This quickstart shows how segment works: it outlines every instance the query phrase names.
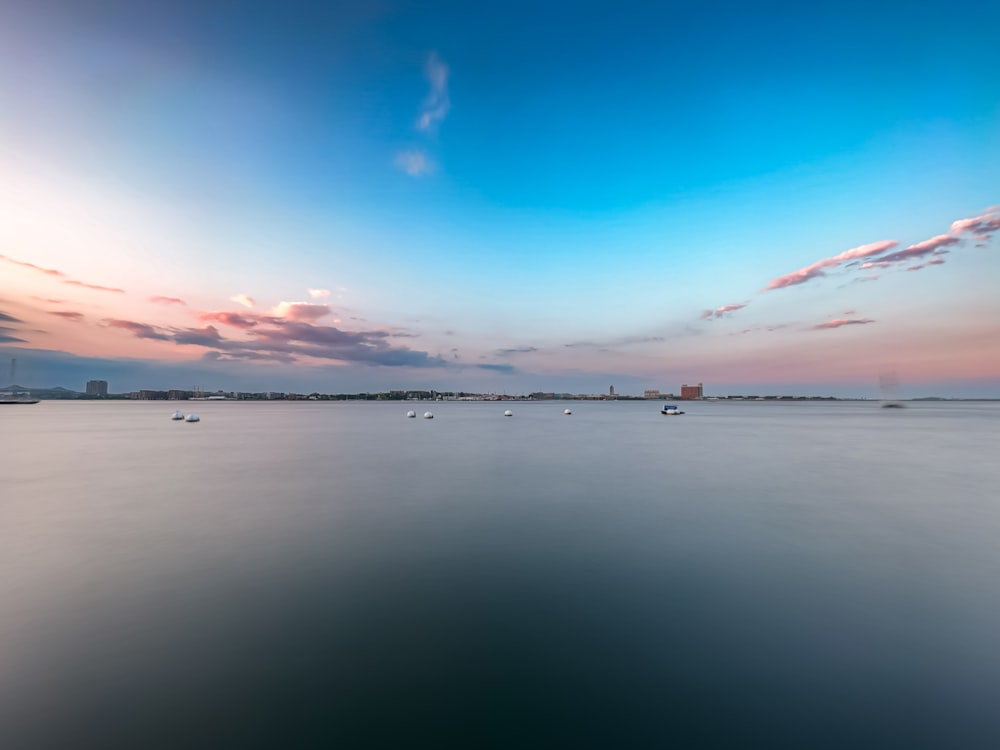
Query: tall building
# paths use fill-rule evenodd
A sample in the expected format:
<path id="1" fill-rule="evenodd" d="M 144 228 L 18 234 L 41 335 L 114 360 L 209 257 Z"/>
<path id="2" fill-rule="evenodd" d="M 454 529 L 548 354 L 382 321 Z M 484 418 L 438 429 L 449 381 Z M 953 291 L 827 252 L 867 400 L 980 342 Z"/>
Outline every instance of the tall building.
<path id="1" fill-rule="evenodd" d="M 609 392 L 609 396 L 613 398 L 615 397 L 615 389 L 613 385 L 611 385 L 610 388 Z"/>
<path id="2" fill-rule="evenodd" d="M 686 384 L 682 385 L 681 390 L 680 398 L 686 400 L 698 400 L 703 398 L 703 383 L 699 383 L 695 386 L 690 386 Z"/>
<path id="3" fill-rule="evenodd" d="M 108 394 L 108 385 L 107 381 L 101 380 L 89 380 L 86 385 L 86 396 L 105 398 Z"/>

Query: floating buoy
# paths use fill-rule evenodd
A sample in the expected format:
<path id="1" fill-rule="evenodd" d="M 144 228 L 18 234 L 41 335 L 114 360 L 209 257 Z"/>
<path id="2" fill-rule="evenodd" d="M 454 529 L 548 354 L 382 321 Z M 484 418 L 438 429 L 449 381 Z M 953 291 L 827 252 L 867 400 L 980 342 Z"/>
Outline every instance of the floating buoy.
<path id="1" fill-rule="evenodd" d="M 434 417 L 433 413 L 429 411 L 428 411 L 424 413 L 423 418 L 426 419 L 433 419 Z"/>
<path id="2" fill-rule="evenodd" d="M 171 416 L 172 421 L 173 420 L 181 420 L 185 419 L 185 415 L 181 412 L 179 411 L 175 411 Z"/>
<path id="3" fill-rule="evenodd" d="M 414 418 L 417 416 L 416 415 L 415 411 L 411 410 L 407 411 L 406 416 L 408 418 Z"/>
<path id="4" fill-rule="evenodd" d="M 565 409 L 563 413 L 566 415 L 571 415 L 572 413 L 572 412 L 569 408 Z"/>
<path id="5" fill-rule="evenodd" d="M 504 412 L 504 416 L 507 417 L 511 417 L 512 415 L 512 411 L 510 410 L 505 410 Z"/>
<path id="6" fill-rule="evenodd" d="M 191 423 L 200 421 L 200 417 L 194 413 L 192 413 L 187 415 L 185 419 L 186 422 L 191 422 Z"/>

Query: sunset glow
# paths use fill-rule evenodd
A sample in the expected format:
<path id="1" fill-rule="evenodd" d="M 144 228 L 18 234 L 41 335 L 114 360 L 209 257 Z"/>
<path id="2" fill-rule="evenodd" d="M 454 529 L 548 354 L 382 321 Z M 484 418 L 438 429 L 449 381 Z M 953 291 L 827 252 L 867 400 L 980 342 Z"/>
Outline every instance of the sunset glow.
<path id="1" fill-rule="evenodd" d="M 540 14 L 523 27 L 528 5 L 436 9 L 408 4 L 367 11 L 311 5 L 245 14 L 182 2 L 151 9 L 65 2 L 58 13 L 25 2 L 0 14 L 0 356 L 17 358 L 27 386 L 81 388 L 88 378 L 108 379 L 113 391 L 188 387 L 343 392 L 409 387 L 514 393 L 678 390 L 682 382 L 705 382 L 706 391 L 876 396 L 878 374 L 892 368 L 909 395 L 1000 397 L 1000 140 L 1000 53 L 995 46 L 936 34 L 953 6 L 910 8 L 903 19 L 889 6 L 818 22 L 811 7 L 792 6 L 779 25 L 738 3 L 718 19 L 716 11 L 643 4 L 642 10 Z M 975 9 L 983 29 L 1000 18 L 996 5 Z M 684 34 L 661 31 L 680 21 Z"/>

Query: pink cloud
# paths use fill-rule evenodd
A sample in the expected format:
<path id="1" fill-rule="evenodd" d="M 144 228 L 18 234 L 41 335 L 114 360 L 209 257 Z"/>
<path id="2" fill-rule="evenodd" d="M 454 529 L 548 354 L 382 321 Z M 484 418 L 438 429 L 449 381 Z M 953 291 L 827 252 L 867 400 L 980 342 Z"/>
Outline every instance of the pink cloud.
<path id="1" fill-rule="evenodd" d="M 317 289 L 311 288 L 307 290 L 311 298 L 316 299 L 328 298 L 331 295 L 331 291 L 326 289 Z"/>
<path id="2" fill-rule="evenodd" d="M 198 315 L 199 320 L 206 321 L 216 321 L 235 328 L 248 329 L 254 327 L 260 322 L 261 316 L 250 313 L 246 314 L 234 312 L 216 311 L 204 312 Z"/>
<path id="3" fill-rule="evenodd" d="M 822 270 L 824 266 L 817 263 L 798 270 L 775 278 L 765 286 L 764 291 L 774 290 L 804 283 L 810 279 L 825 275 Z"/>
<path id="4" fill-rule="evenodd" d="M 957 220 L 952 223 L 950 230 L 952 234 L 959 234 L 967 232 L 971 232 L 978 235 L 977 239 L 986 239 L 993 233 L 1000 230 L 1000 212 L 994 207 L 981 216 Z"/>
<path id="5" fill-rule="evenodd" d="M 93 290 L 125 294 L 124 290 L 120 288 L 116 288 L 87 283 L 75 280 L 65 280 L 64 284 Z"/>
<path id="6" fill-rule="evenodd" d="M 175 304 L 179 305 L 186 306 L 186 302 L 182 299 L 176 297 L 158 296 L 151 296 L 148 301 L 155 303 L 169 305 Z"/>
<path id="7" fill-rule="evenodd" d="M 865 318 L 859 318 L 857 319 L 834 319 L 827 322 L 814 326 L 813 325 L 813 330 L 824 330 L 837 328 L 849 325 L 860 325 L 873 323 L 876 321 Z"/>
<path id="8" fill-rule="evenodd" d="M 946 234 L 942 234 L 881 257 L 878 262 L 885 263 L 896 263 L 934 253 L 944 247 L 956 244 L 960 242 L 959 238 Z"/>
<path id="9" fill-rule="evenodd" d="M 765 286 L 763 292 L 801 284 L 814 278 L 825 276 L 824 269 L 835 267 L 845 262 L 877 255 L 898 245 L 897 241 L 885 240 L 866 244 L 842 252 L 834 256 L 822 259 L 802 268 L 775 278 Z"/>
<path id="10" fill-rule="evenodd" d="M 713 310 L 704 310 L 699 319 L 710 319 L 723 317 L 732 312 L 745 308 L 750 303 L 734 303 L 718 307 Z"/>
<path id="11" fill-rule="evenodd" d="M 330 305 L 304 302 L 282 302 L 272 310 L 274 315 L 289 320 L 303 322 L 315 321 L 331 313 Z"/>
<path id="12" fill-rule="evenodd" d="M 247 308 L 251 308 L 255 306 L 255 300 L 251 297 L 245 294 L 237 294 L 230 298 L 230 300 L 239 304 Z"/>
<path id="13" fill-rule="evenodd" d="M 9 263 L 32 269 L 48 275 L 60 277 L 66 276 L 63 272 L 53 269 L 41 267 L 31 263 L 17 260 L 4 255 L 0 255 L 0 259 Z"/>

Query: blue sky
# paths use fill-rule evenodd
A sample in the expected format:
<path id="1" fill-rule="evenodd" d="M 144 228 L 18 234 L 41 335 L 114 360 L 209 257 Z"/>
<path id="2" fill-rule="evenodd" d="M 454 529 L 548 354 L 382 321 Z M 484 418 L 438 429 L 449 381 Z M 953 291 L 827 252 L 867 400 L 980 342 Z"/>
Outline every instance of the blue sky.
<path id="1" fill-rule="evenodd" d="M 0 353 L 26 362 L 42 385 L 83 386 L 63 379 L 116 373 L 111 389 L 205 386 L 340 391 L 401 387 L 507 391 L 637 392 L 704 380 L 708 390 L 873 395 L 879 373 L 892 368 L 915 394 L 1000 396 L 1000 305 L 995 298 L 1000 191 L 1000 51 L 982 33 L 1000 23 L 1000 7 L 988 3 L 856 4 L 487 3 L 65 3 L 11 3 L 0 11 L 0 313 Z"/>

